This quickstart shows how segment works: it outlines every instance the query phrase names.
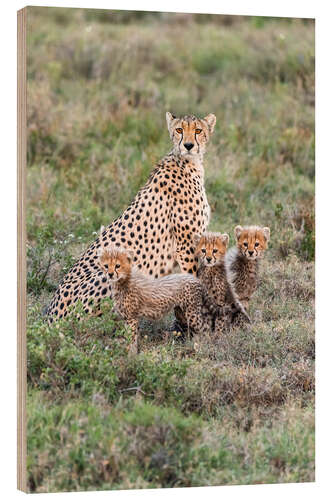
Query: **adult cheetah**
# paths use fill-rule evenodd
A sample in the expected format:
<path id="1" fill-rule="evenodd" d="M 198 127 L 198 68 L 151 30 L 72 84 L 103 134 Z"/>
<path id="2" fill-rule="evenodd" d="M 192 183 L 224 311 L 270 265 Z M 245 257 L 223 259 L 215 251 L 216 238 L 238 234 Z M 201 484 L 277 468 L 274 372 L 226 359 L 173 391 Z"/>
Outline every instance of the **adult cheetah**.
<path id="1" fill-rule="evenodd" d="M 157 278 L 172 272 L 173 267 L 178 263 L 182 272 L 197 274 L 197 261 L 194 255 L 193 236 L 204 232 L 209 224 L 210 210 L 204 187 L 204 176 L 203 157 L 206 145 L 214 129 L 216 121 L 215 115 L 211 114 L 202 119 L 192 115 L 178 118 L 167 111 L 166 116 L 168 129 L 173 145 L 173 150 L 156 165 L 145 185 L 141 188 L 127 209 L 104 230 L 101 236 L 93 242 L 62 280 L 46 311 L 50 321 L 66 316 L 69 307 L 79 299 L 83 302 L 85 312 L 99 314 L 98 304 L 102 298 L 111 296 L 111 290 L 97 263 L 97 251 L 102 246 L 114 245 L 130 249 L 134 252 L 134 263 L 143 273 Z"/>

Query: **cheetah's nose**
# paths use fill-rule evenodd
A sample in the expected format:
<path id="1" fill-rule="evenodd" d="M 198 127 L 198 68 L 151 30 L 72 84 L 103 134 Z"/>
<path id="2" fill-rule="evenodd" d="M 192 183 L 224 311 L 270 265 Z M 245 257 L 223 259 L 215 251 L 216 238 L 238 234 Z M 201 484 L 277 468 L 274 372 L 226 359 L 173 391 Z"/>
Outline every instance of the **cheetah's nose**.
<path id="1" fill-rule="evenodd" d="M 250 251 L 250 249 L 248 252 L 251 257 L 254 253 L 254 251 Z"/>
<path id="2" fill-rule="evenodd" d="M 212 259 L 211 257 L 206 257 L 207 262 L 210 263 Z"/>
<path id="3" fill-rule="evenodd" d="M 109 273 L 109 277 L 112 279 L 114 275 L 113 271 L 112 273 Z"/>
<path id="4" fill-rule="evenodd" d="M 194 144 L 192 143 L 184 143 L 185 148 L 189 151 L 194 147 Z"/>

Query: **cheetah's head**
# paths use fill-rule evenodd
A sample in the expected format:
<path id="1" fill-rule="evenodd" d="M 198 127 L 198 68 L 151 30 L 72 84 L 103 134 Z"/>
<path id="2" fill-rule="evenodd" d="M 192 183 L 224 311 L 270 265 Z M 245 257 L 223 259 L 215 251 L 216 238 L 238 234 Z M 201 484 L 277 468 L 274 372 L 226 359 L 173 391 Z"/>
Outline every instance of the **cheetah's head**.
<path id="1" fill-rule="evenodd" d="M 132 264 L 132 257 L 130 252 L 120 247 L 112 246 L 104 248 L 99 248 L 97 253 L 98 257 L 98 263 L 102 270 L 108 278 L 112 281 L 117 281 L 121 280 L 126 279 L 130 276 L 131 272 Z"/>
<path id="2" fill-rule="evenodd" d="M 208 114 L 203 120 L 192 115 L 179 118 L 167 111 L 166 116 L 167 124 L 170 136 L 173 143 L 175 153 L 192 157 L 196 155 L 201 155 L 205 152 L 205 148 L 208 141 L 214 130 L 216 119 L 215 114 Z"/>
<path id="3" fill-rule="evenodd" d="M 263 256 L 264 253 L 267 248 L 268 242 L 270 238 L 270 230 L 268 227 L 248 226 L 249 227 L 236 226 L 234 230 L 238 248 L 241 254 L 249 260 L 254 260 Z"/>
<path id="4" fill-rule="evenodd" d="M 200 236 L 197 236 L 193 239 L 196 246 L 195 250 L 195 254 L 198 258 L 201 263 L 209 267 L 213 266 L 222 262 L 225 256 L 229 241 L 229 237 L 228 234 L 215 233 L 207 232 Z"/>

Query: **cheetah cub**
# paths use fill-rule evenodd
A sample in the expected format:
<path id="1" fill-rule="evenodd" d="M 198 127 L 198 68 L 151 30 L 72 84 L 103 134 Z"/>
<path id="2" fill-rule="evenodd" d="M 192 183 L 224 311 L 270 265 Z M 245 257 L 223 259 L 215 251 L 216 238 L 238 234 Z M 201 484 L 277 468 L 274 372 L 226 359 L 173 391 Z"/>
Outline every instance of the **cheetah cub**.
<path id="1" fill-rule="evenodd" d="M 267 227 L 249 226 L 245 227 L 240 226 L 236 226 L 234 230 L 237 246 L 232 248 L 227 252 L 226 259 L 228 278 L 239 298 L 239 299 L 247 311 L 249 302 L 258 285 L 259 267 L 259 260 L 263 257 L 270 238 L 270 229 Z"/>
<path id="2" fill-rule="evenodd" d="M 198 334 L 208 329 L 210 325 L 202 312 L 205 305 L 205 292 L 199 280 L 190 274 L 173 274 L 156 279 L 145 276 L 133 266 L 131 252 L 120 247 L 110 246 L 99 251 L 98 256 L 98 264 L 111 284 L 113 302 L 117 311 L 125 320 L 132 331 L 133 337 L 131 351 L 135 353 L 138 349 L 138 327 L 139 319 L 143 318 L 151 320 L 159 320 L 176 306 L 180 308 L 190 329 Z"/>
<path id="3" fill-rule="evenodd" d="M 207 232 L 200 236 L 195 236 L 195 242 L 196 246 L 195 253 L 199 262 L 199 266 L 197 276 L 210 297 L 219 308 L 223 310 L 225 314 L 216 314 L 213 327 L 214 331 L 219 334 L 228 327 L 232 318 L 236 315 L 240 314 L 245 317 L 249 323 L 250 319 L 246 311 L 240 302 L 233 288 L 227 278 L 227 272 L 225 264 L 225 257 L 229 241 L 229 234 Z"/>

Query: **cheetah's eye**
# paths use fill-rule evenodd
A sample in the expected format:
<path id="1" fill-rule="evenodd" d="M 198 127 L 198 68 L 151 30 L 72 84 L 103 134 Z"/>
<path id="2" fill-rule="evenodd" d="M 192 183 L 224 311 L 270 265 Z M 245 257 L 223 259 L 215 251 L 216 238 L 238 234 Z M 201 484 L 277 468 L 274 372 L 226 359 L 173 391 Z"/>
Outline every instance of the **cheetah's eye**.
<path id="1" fill-rule="evenodd" d="M 213 249 L 213 254 L 215 254 L 219 251 L 217 249 Z"/>
<path id="2" fill-rule="evenodd" d="M 197 128 L 196 130 L 195 128 L 195 133 L 198 134 L 200 134 L 202 131 L 202 129 Z"/>
<path id="3" fill-rule="evenodd" d="M 116 269 L 119 269 L 120 268 L 120 264 L 118 262 L 115 266 Z"/>
<path id="4" fill-rule="evenodd" d="M 183 129 L 181 128 L 176 128 L 177 133 L 181 134 L 183 131 Z"/>
<path id="5" fill-rule="evenodd" d="M 201 250 L 204 255 L 206 253 L 206 249 L 202 248 L 204 249 Z"/>
<path id="6" fill-rule="evenodd" d="M 259 246 L 259 242 L 256 242 L 255 245 L 255 247 L 258 247 Z"/>
<path id="7" fill-rule="evenodd" d="M 246 242 L 243 243 L 244 247 L 248 248 L 246 247 L 248 247 L 248 243 Z"/>

